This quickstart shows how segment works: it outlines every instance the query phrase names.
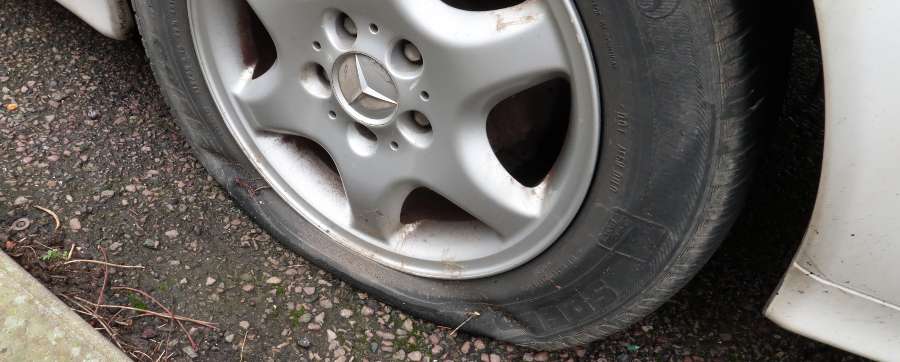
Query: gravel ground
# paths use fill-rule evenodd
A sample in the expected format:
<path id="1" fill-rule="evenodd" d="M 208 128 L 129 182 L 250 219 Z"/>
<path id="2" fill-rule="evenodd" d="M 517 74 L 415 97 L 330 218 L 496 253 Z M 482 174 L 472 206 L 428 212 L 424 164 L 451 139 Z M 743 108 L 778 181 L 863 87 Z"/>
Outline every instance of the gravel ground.
<path id="1" fill-rule="evenodd" d="M 596 361 L 851 360 L 855 357 L 780 329 L 760 314 L 803 233 L 814 199 L 821 147 L 823 106 L 817 88 L 819 63 L 810 36 L 800 33 L 784 115 L 771 125 L 771 145 L 767 147 L 748 207 L 721 250 L 687 287 L 646 320 L 606 340 L 577 349 L 548 353 L 528 350 L 484 338 L 462 334 L 450 336 L 447 328 L 410 317 L 352 288 L 280 246 L 243 214 L 196 161 L 160 96 L 138 39 L 116 42 L 94 32 L 50 0 L 8 0 L 0 10 L 0 97 L 0 238 L 15 242 L 3 246 L 57 293 L 78 292 L 96 295 L 101 269 L 83 265 L 62 276 L 37 254 L 46 255 L 46 247 L 77 248 L 76 257 L 100 258 L 97 246 L 108 248 L 111 262 L 147 267 L 111 273 L 110 284 L 136 287 L 150 292 L 181 315 L 217 322 L 220 330 L 192 329 L 199 346 L 197 352 L 166 321 L 142 318 L 130 326 L 117 326 L 123 340 L 145 348 L 171 351 L 175 360 L 403 360 L 502 361 L 591 360 Z M 18 234 L 3 234 L 19 217 L 29 217 L 34 224 Z M 109 302 L 138 304 L 147 302 L 117 291 L 108 292 Z M 52 219 L 35 205 L 57 212 L 63 227 L 54 233 Z M 36 252 L 13 245 L 21 238 L 21 244 L 38 247 Z"/>

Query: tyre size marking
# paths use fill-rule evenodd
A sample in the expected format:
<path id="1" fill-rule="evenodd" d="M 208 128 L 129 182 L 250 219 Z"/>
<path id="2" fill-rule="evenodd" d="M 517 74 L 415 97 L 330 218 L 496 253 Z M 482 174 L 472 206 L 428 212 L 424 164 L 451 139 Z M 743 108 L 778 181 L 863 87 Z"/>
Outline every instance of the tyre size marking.
<path id="1" fill-rule="evenodd" d="M 617 70 L 618 66 L 618 57 L 615 51 L 613 44 L 613 40 L 606 23 L 604 20 L 599 20 L 597 23 L 603 35 L 603 39 L 605 42 L 605 47 L 607 60 L 609 65 L 613 70 Z M 602 13 L 597 15 L 602 16 Z"/>
<path id="2" fill-rule="evenodd" d="M 602 11 L 598 0 L 592 0 L 592 12 L 595 16 L 599 16 L 602 15 Z"/>
<path id="3" fill-rule="evenodd" d="M 620 104 L 616 112 L 615 121 L 615 128 L 617 133 L 621 135 L 626 135 L 629 127 L 629 115 L 625 112 L 625 108 L 624 104 Z"/>
<path id="4" fill-rule="evenodd" d="M 627 165 L 628 147 L 622 144 L 617 142 L 614 151 L 614 162 L 613 169 L 610 176 L 609 183 L 609 190 L 614 193 L 618 193 L 624 183 L 625 170 Z M 627 136 L 630 125 L 629 115 L 625 110 L 625 105 L 620 103 L 616 112 L 614 121 L 615 133 L 620 136 Z"/>
<path id="5" fill-rule="evenodd" d="M 539 274 L 543 276 L 530 284 L 530 287 L 535 289 L 546 285 L 553 285 L 556 289 L 560 289 L 561 287 L 555 279 L 567 269 L 577 264 L 579 257 L 578 255 L 572 255 L 566 259 L 566 262 L 560 265 L 556 265 L 554 269 L 549 269 L 553 265 L 550 265 Z"/>
<path id="6" fill-rule="evenodd" d="M 672 15 L 679 6 L 681 0 L 635 0 L 636 5 L 644 16 L 653 19 L 662 19 Z"/>

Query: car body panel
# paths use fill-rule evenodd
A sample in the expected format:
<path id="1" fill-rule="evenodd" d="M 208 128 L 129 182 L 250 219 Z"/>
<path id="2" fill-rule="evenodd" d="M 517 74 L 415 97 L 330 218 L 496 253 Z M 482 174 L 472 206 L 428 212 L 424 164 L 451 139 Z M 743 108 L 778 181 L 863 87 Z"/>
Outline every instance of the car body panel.
<path id="1" fill-rule="evenodd" d="M 895 36 L 900 26 L 895 15 L 900 12 L 900 2 L 893 0 L 848 1 L 844 0 L 816 0 L 815 4 L 823 56 L 826 104 L 825 146 L 820 185 L 815 208 L 803 242 L 778 290 L 766 308 L 766 315 L 784 328 L 856 353 L 881 360 L 900 360 L 900 216 L 900 106 L 900 37 Z"/>
<path id="2" fill-rule="evenodd" d="M 121 40 L 127 38 L 134 27 L 134 18 L 127 0 L 55 0 L 76 15 L 96 30 L 108 37 Z"/>

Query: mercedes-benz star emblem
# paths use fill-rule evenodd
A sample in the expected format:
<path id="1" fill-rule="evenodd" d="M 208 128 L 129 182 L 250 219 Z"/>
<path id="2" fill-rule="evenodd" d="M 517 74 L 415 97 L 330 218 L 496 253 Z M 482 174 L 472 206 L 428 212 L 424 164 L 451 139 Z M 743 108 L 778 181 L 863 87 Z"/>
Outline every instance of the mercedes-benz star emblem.
<path id="1" fill-rule="evenodd" d="M 336 93 L 341 104 L 357 121 L 374 126 L 387 124 L 398 106 L 398 89 L 386 69 L 373 58 L 359 53 L 352 53 L 342 57 L 337 63 L 335 80 Z"/>

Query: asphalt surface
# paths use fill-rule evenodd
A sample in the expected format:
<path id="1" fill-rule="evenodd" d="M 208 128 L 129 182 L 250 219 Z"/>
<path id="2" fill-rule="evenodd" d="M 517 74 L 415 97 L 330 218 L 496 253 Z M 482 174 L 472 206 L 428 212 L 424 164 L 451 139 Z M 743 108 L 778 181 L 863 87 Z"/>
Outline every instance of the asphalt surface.
<path id="1" fill-rule="evenodd" d="M 429 360 L 591 360 L 595 361 L 854 360 L 851 355 L 780 329 L 760 314 L 801 238 L 815 199 L 824 109 L 821 94 L 817 93 L 819 62 L 811 36 L 798 32 L 790 85 L 783 115 L 769 124 L 759 175 L 754 183 L 747 209 L 718 253 L 686 288 L 644 321 L 608 339 L 581 348 L 550 353 L 534 351 L 475 336 L 449 334 L 449 329 L 405 316 L 403 312 L 380 303 L 284 249 L 242 213 L 196 161 L 158 91 L 139 40 L 114 41 L 97 34 L 51 0 L 7 0 L 0 9 L 0 125 L 0 234 L 20 216 L 35 221 L 22 240 L 67 248 L 74 243 L 78 256 L 98 258 L 97 246 L 108 247 L 110 262 L 147 266 L 142 270 L 123 270 L 110 275 L 111 285 L 125 285 L 145 289 L 179 314 L 218 323 L 219 329 L 194 328 L 191 333 L 200 346 L 196 351 L 163 320 L 143 319 L 119 329 L 121 338 L 143 349 L 168 352 L 176 360 Z M 57 293 L 88 293 L 99 285 L 44 272 L 39 262 L 27 267 Z M 54 210 L 62 220 L 62 228 L 54 233 L 52 218 L 32 206 Z M 132 296 L 112 291 L 109 303 L 135 303 Z"/>

